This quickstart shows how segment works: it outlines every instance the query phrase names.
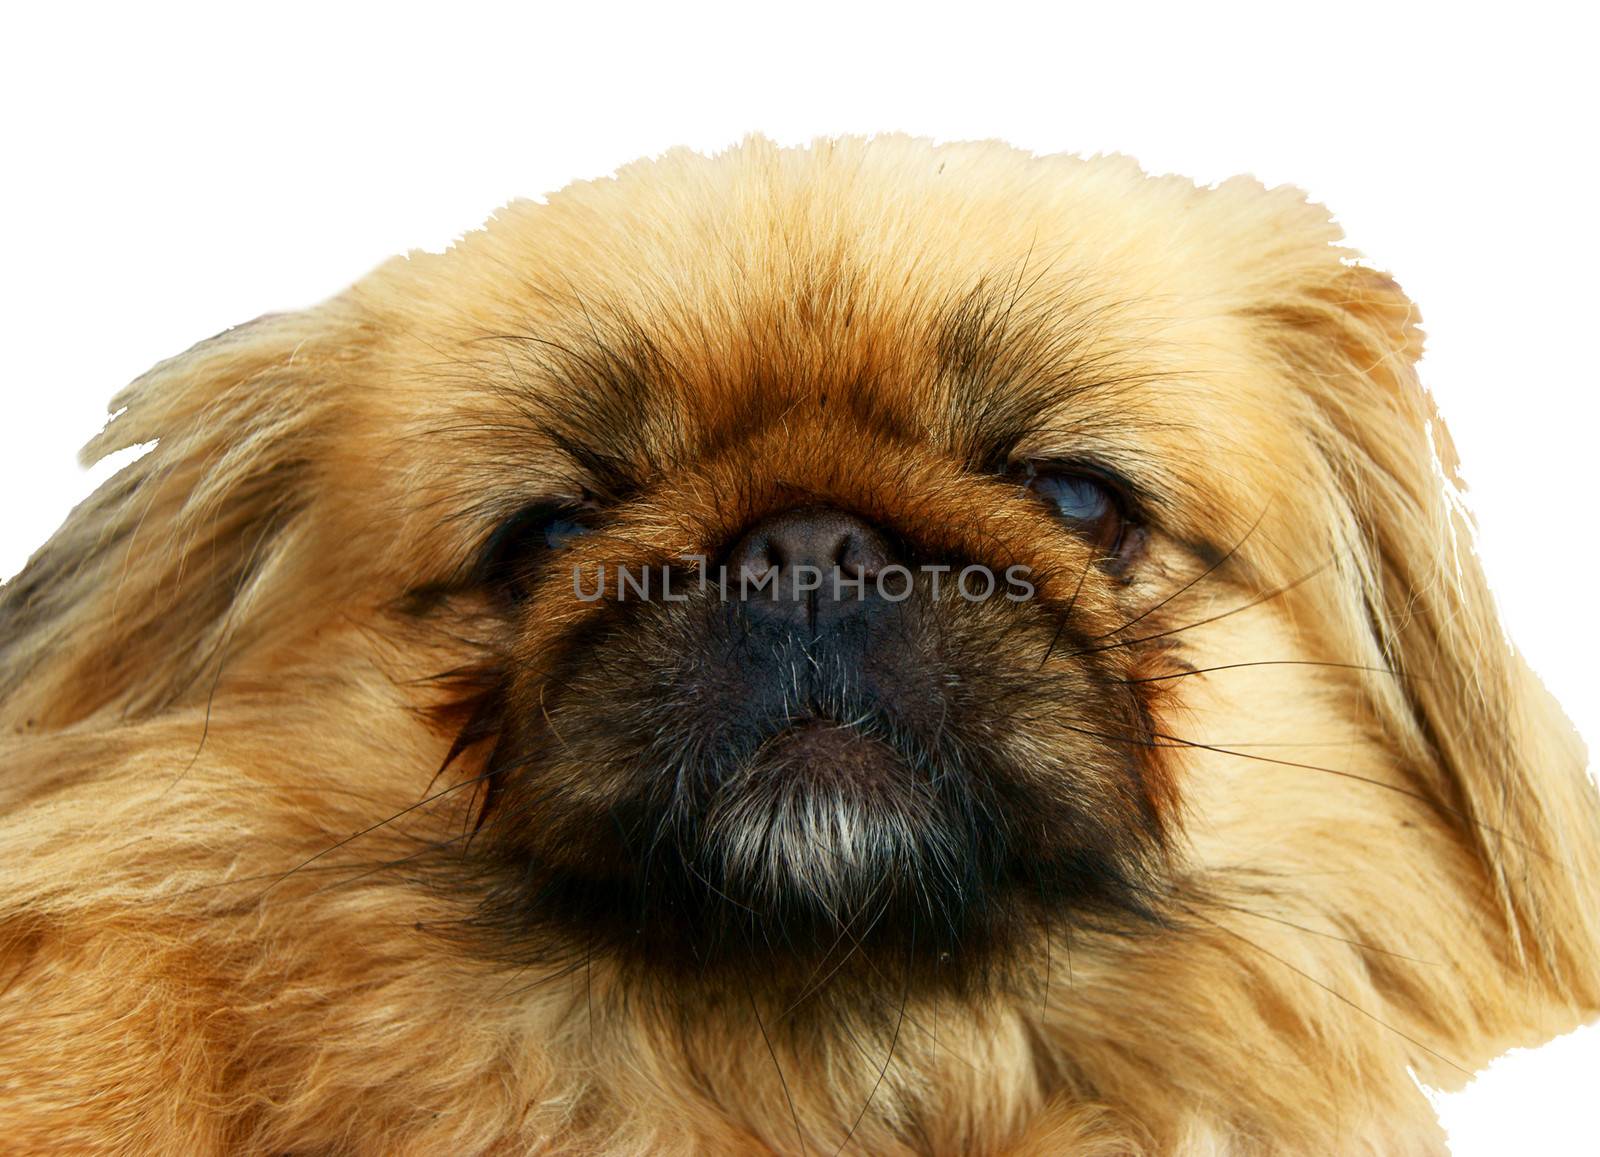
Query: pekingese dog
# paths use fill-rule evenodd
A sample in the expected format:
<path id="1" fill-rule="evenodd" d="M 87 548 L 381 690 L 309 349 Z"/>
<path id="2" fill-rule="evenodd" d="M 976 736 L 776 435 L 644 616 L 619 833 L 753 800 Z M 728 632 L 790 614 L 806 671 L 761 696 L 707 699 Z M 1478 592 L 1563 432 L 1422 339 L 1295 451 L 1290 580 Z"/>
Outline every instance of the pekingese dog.
<path id="1" fill-rule="evenodd" d="M 1543 1041 L 1600 1009 L 1600 811 L 1576 734 L 1503 637 L 1459 501 L 1451 443 L 1413 369 L 1421 344 L 1412 307 L 1391 279 L 1355 262 L 1326 213 L 1292 190 L 1150 178 L 1124 159 L 1034 158 L 1001 146 L 878 138 L 785 149 L 757 139 L 711 159 L 680 151 L 503 213 L 447 251 L 392 261 L 325 306 L 242 325 L 156 367 L 125 392 L 87 456 L 151 445 L 72 514 L 2 595 L 0 659 L 7 741 L 0 797 L 0 1134 L 8 1151 L 312 1154 L 681 1154 L 1434 1153 L 1445 1141 L 1418 1081 L 1452 1087 L 1507 1046 Z"/>

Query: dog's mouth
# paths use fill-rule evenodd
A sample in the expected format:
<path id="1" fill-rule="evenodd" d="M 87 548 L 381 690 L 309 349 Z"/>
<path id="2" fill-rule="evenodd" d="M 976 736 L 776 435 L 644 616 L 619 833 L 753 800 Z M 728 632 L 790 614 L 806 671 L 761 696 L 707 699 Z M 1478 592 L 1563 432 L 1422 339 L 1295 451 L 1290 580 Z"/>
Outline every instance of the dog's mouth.
<path id="1" fill-rule="evenodd" d="M 867 731 L 859 721 L 840 720 L 815 712 L 798 717 L 772 735 L 758 751 L 753 763 L 762 775 L 791 777 L 800 790 L 826 791 L 832 788 L 862 788 L 905 775 L 908 759 L 889 741 Z"/>
<path id="2" fill-rule="evenodd" d="M 972 769 L 940 756 L 868 699 L 858 696 L 849 711 L 810 707 L 767 718 L 715 758 L 684 751 L 636 750 L 604 798 L 587 783 L 583 794 L 550 790 L 518 777 L 485 826 L 485 844 L 509 870 L 492 906 L 526 924 L 537 941 L 539 928 L 618 957 L 654 975 L 749 970 L 759 957 L 761 975 L 807 974 L 834 956 L 925 948 L 980 950 L 993 914 L 984 901 L 1000 887 L 1007 845 L 996 802 Z M 603 753 L 594 736 L 567 730 L 560 751 Z"/>
<path id="3" fill-rule="evenodd" d="M 793 995 L 822 973 L 834 984 L 875 984 L 886 974 L 904 978 L 908 959 L 928 983 L 962 988 L 1014 953 L 1006 946 L 1039 928 L 1038 900 L 1078 891 L 1110 894 L 1121 872 L 1109 853 L 1082 845 L 1059 802 L 1037 800 L 1000 756 L 964 758 L 913 727 L 860 703 L 858 712 L 807 710 L 769 722 L 733 760 L 638 761 L 618 782 L 628 787 L 599 805 L 541 794 L 523 829 L 502 847 L 510 884 L 498 896 L 497 918 L 521 927 L 524 947 L 546 942 L 546 935 L 620 962 L 648 982 L 700 986 L 711 976 L 717 986 L 752 977 Z M 495 817 L 501 839 L 515 810 Z M 567 751 L 582 739 L 569 731 Z"/>

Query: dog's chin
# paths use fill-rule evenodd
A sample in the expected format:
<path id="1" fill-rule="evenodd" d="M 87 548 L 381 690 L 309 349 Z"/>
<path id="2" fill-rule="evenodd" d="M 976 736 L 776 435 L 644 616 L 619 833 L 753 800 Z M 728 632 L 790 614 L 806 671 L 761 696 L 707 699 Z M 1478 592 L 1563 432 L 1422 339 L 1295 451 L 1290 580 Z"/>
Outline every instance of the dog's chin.
<path id="1" fill-rule="evenodd" d="M 694 825 L 691 869 L 716 884 L 714 894 L 794 936 L 839 937 L 852 923 L 902 907 L 907 882 L 949 877 L 973 859 L 975 833 L 958 833 L 928 780 L 894 744 L 846 723 L 813 717 L 776 731 L 742 770 L 715 792 L 708 810 Z"/>
<path id="2" fill-rule="evenodd" d="M 734 982 L 782 992 L 802 990 L 820 974 L 836 987 L 854 979 L 872 984 L 886 974 L 904 982 L 909 962 L 944 986 L 961 985 L 1002 953 L 1009 888 L 993 815 L 957 803 L 965 794 L 947 788 L 963 771 L 929 764 L 871 727 L 819 716 L 782 721 L 741 764 L 714 784 L 683 788 L 666 798 L 641 795 L 567 829 L 560 864 L 546 862 L 535 892 L 518 905 L 538 926 L 586 953 L 610 958 L 634 975 L 681 992 L 709 983 L 719 991 Z"/>

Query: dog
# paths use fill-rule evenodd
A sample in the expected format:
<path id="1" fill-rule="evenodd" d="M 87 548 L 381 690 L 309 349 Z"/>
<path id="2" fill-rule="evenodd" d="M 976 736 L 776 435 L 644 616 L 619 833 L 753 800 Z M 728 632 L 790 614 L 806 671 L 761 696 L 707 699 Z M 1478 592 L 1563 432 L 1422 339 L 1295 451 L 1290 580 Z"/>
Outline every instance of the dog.
<path id="1" fill-rule="evenodd" d="M 1577 735 L 1502 634 L 1460 498 L 1451 441 L 1417 375 L 1418 316 L 1394 280 L 1359 263 L 1326 213 L 1293 189 L 1146 177 L 1133 162 L 879 136 L 784 149 L 757 138 L 710 158 L 680 150 L 503 212 L 444 252 L 395 259 L 323 306 L 240 325 L 156 367 L 123 392 L 85 457 L 151 444 L 84 503 L 0 595 L 5 770 L 0 795 L 0 1130 L 9 1152 L 651 1154 L 1444 1153 L 1446 1143 L 1420 1082 L 1449 1089 L 1507 1047 L 1543 1042 L 1600 1010 L 1600 812 Z"/>

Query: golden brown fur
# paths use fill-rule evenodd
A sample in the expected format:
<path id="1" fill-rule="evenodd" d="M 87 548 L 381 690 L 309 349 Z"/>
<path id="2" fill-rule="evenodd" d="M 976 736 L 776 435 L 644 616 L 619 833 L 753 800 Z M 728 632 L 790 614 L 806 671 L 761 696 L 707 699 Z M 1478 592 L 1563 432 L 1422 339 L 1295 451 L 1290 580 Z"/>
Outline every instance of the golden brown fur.
<path id="1" fill-rule="evenodd" d="M 88 456 L 155 443 L 80 508 L 4 592 L 0 613 L 5 768 L 0 784 L 0 1130 L 7 1152 L 516 1153 L 868 1153 L 1431 1153 L 1444 1148 L 1432 1110 L 1412 1078 L 1451 1088 L 1507 1047 L 1540 1042 L 1600 1009 L 1600 814 L 1574 731 L 1501 634 L 1458 499 L 1450 440 L 1412 369 L 1421 345 L 1412 308 L 1392 281 L 1354 262 L 1325 213 L 1291 190 L 1149 178 L 1123 159 L 1032 158 L 993 144 L 940 146 L 891 137 L 786 150 L 756 139 L 712 159 L 678 152 L 501 214 L 446 253 L 394 260 L 327 305 L 233 329 L 156 368 L 128 389 Z M 1033 559 L 1055 599 L 1083 568 L 957 452 L 968 432 L 945 405 L 971 373 L 1018 402 L 1030 454 L 1094 453 L 1127 463 L 1156 498 L 1147 563 L 1129 583 L 1088 581 L 1073 614 L 1177 641 L 1180 657 L 1132 645 L 1105 659 L 1142 684 L 1161 739 L 1146 761 L 1150 802 L 1167 828 L 1157 922 L 1134 932 L 1069 921 L 1032 938 L 1006 984 L 921 993 L 784 1032 L 759 991 L 700 996 L 687 1014 L 599 952 L 531 963 L 459 934 L 475 893 L 422 866 L 472 821 L 483 736 L 446 761 L 487 671 L 510 660 L 536 669 L 577 610 L 557 611 L 487 658 L 494 616 L 457 583 L 477 542 L 527 494 L 585 477 L 549 423 L 597 421 L 590 371 L 670 400 L 617 451 L 655 466 L 594 557 L 656 559 L 703 548 L 788 488 L 869 510 L 953 551 Z M 1045 724 L 994 739 L 1022 767 L 1065 739 Z"/>

